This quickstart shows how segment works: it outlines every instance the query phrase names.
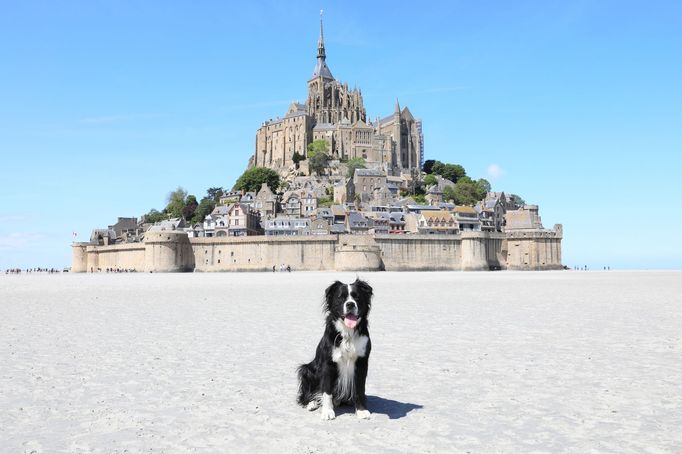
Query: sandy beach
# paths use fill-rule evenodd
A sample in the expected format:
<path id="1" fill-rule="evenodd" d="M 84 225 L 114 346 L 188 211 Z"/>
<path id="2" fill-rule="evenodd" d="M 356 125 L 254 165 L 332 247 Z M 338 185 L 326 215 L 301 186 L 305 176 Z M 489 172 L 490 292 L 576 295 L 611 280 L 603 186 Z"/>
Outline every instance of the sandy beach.
<path id="1" fill-rule="evenodd" d="M 562 272 L 509 272 L 365 273 L 361 275 L 375 287 L 375 301 L 369 325 L 373 344 L 367 388 L 371 420 L 358 420 L 350 408 L 342 408 L 334 421 L 321 421 L 318 412 L 309 412 L 295 404 L 297 364 L 311 360 L 322 331 L 321 296 L 332 280 L 351 281 L 354 273 L 82 274 L 0 276 L 0 452 L 75 452 L 289 452 L 294 453 L 377 452 L 614 452 L 681 452 L 682 441 L 682 272 Z"/>

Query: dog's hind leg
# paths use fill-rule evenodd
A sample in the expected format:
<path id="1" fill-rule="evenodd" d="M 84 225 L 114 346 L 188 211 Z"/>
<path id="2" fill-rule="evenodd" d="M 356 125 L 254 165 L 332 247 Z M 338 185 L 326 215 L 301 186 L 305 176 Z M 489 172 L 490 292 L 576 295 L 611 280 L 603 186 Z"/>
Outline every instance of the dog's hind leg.
<path id="1" fill-rule="evenodd" d="M 312 395 L 307 405 L 306 404 L 306 409 L 310 411 L 313 411 L 317 409 L 321 406 L 321 394 L 317 393 L 313 395 Z"/>
<path id="2" fill-rule="evenodd" d="M 307 404 L 306 409 L 310 411 L 313 411 L 319 408 L 321 404 L 319 396 L 312 400 Z"/>

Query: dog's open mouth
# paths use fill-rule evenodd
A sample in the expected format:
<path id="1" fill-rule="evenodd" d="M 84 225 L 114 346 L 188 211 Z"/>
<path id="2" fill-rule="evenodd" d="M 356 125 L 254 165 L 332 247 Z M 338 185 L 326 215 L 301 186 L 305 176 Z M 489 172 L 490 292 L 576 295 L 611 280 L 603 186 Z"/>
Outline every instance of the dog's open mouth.
<path id="1" fill-rule="evenodd" d="M 346 327 L 353 329 L 357 325 L 358 321 L 358 317 L 355 315 L 351 313 L 344 315 L 344 323 Z"/>

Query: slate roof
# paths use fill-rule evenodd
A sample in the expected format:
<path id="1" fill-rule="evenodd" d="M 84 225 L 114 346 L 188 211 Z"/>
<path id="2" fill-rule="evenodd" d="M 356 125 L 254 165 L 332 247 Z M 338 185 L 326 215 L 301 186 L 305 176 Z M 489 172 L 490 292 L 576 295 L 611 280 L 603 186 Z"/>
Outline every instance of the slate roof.
<path id="1" fill-rule="evenodd" d="M 355 169 L 355 175 L 358 176 L 366 176 L 381 177 L 385 177 L 386 175 L 382 171 L 370 169 L 361 169 L 357 168 L 359 169 Z"/>
<path id="2" fill-rule="evenodd" d="M 318 78 L 316 77 L 321 77 L 329 79 L 334 80 L 334 78 L 331 73 L 326 63 L 325 59 L 321 58 L 318 58 L 317 62 L 312 75 L 311 79 Z"/>

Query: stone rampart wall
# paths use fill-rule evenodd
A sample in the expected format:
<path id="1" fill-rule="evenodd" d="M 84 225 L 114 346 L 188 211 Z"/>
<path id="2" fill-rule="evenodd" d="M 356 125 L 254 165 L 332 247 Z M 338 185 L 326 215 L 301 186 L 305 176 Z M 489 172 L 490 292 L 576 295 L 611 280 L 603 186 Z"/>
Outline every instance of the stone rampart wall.
<path id="1" fill-rule="evenodd" d="M 317 236 L 295 237 L 268 237 L 262 236 L 242 237 L 194 238 L 190 239 L 195 259 L 195 271 L 271 271 L 274 265 L 277 270 L 282 264 L 291 266 L 295 270 L 330 270 L 335 269 L 335 248 L 337 244 L 337 235 L 321 235 Z"/>
<path id="2" fill-rule="evenodd" d="M 283 263 L 296 271 L 337 270 L 352 271 L 404 271 L 522 269 L 532 270 L 561 268 L 561 235 L 542 232 L 508 235 L 503 233 L 465 232 L 458 235 L 323 235 L 318 236 L 189 238 L 183 232 L 148 232 L 144 243 L 104 246 L 96 246 L 74 243 L 72 271 L 79 272 L 110 268 L 128 268 L 157 272 L 182 271 L 271 271 L 274 265 L 277 270 Z"/>
<path id="3" fill-rule="evenodd" d="M 86 251 L 87 259 L 85 271 L 95 271 L 99 269 L 104 270 L 108 268 L 134 269 L 138 271 L 145 271 L 145 245 L 140 243 L 134 243 L 130 244 L 126 244 L 102 246 L 87 246 Z M 76 266 L 72 266 L 72 270 L 76 268 Z"/>

